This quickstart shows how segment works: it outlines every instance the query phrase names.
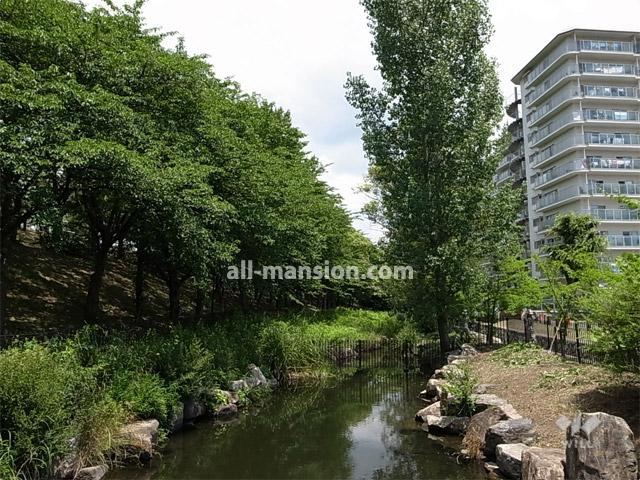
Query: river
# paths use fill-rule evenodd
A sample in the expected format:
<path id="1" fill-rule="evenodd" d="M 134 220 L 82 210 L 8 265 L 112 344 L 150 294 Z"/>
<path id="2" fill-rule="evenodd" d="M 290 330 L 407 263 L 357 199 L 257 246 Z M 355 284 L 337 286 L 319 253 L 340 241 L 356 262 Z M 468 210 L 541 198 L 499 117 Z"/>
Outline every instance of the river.
<path id="1" fill-rule="evenodd" d="M 232 422 L 226 424 L 204 421 L 171 437 L 161 456 L 147 469 L 128 469 L 113 471 L 108 480 L 193 479 L 397 479 L 486 479 L 480 467 L 458 458 L 452 446 L 430 438 L 412 418 L 421 405 L 417 395 L 423 384 L 423 376 L 384 371 L 370 371 L 345 380 L 326 385 L 278 391 L 260 407 L 251 409 Z"/>

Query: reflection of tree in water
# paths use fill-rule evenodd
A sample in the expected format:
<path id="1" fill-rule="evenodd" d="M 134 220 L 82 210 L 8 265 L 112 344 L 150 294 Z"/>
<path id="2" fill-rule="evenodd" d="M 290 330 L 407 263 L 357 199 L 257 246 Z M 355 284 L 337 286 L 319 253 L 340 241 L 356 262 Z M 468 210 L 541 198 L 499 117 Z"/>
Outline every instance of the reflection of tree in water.
<path id="1" fill-rule="evenodd" d="M 483 478 L 473 476 L 468 468 L 459 467 L 442 446 L 428 440 L 412 419 L 419 404 L 415 398 L 422 382 L 415 376 L 406 376 L 396 370 L 360 375 L 342 382 L 274 394 L 262 408 L 256 409 L 228 427 L 200 424 L 195 430 L 173 438 L 159 468 L 153 475 L 153 479 L 199 478 L 292 478 L 318 479 L 349 478 L 400 479 L 423 478 Z M 139 480 L 147 477 L 140 475 L 127 477 Z"/>
<path id="2" fill-rule="evenodd" d="M 293 393 L 278 393 L 263 407 L 249 414 L 239 422 L 220 434 L 219 429 L 202 425 L 195 435 L 184 435 L 182 444 L 175 454 L 168 454 L 161 466 L 158 478 L 184 478 L 188 477 L 209 478 L 348 478 L 351 471 L 348 456 L 350 441 L 347 432 L 349 426 L 365 418 L 370 410 L 370 405 L 358 403 L 343 403 L 338 393 L 345 387 L 340 384 L 333 388 L 324 388 L 301 389 Z"/>

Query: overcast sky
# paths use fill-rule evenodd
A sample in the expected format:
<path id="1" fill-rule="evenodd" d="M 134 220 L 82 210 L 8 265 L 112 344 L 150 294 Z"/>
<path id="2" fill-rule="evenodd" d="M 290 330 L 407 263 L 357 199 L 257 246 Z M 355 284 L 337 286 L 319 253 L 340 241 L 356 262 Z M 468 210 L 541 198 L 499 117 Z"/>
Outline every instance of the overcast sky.
<path id="1" fill-rule="evenodd" d="M 294 124 L 308 135 L 309 149 L 327 166 L 325 180 L 341 194 L 349 211 L 357 213 L 367 198 L 355 192 L 367 169 L 354 110 L 346 103 L 343 86 L 348 72 L 364 75 L 374 83 L 379 83 L 370 46 L 371 40 L 364 11 L 356 0 L 148 0 L 143 10 L 148 26 L 159 27 L 164 31 L 178 31 L 185 39 L 187 49 L 194 54 L 207 54 L 219 77 L 233 77 L 247 91 L 255 92 L 291 111 Z M 573 28 L 636 30 L 640 29 L 640 0 L 489 0 L 496 34 L 487 50 L 498 61 L 503 93 L 507 96 L 513 94 L 510 78 L 536 53 L 558 33 Z M 356 220 L 355 225 L 374 240 L 382 235 L 380 228 L 363 220 Z M 96 5 L 100 0 L 90 0 L 88 5 Z"/>

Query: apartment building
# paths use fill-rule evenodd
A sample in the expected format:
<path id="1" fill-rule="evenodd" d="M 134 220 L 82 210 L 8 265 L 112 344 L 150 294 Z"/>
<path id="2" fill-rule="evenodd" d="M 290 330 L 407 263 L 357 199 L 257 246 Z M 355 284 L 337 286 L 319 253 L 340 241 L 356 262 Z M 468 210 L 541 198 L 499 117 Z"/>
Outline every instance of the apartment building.
<path id="1" fill-rule="evenodd" d="M 496 173 L 495 181 L 515 181 L 523 176 L 527 181 L 527 203 L 521 219 L 528 224 L 527 240 L 531 254 L 537 254 L 555 240 L 547 233 L 558 215 L 572 211 L 590 215 L 599 221 L 601 234 L 607 238 L 609 255 L 613 257 L 622 252 L 640 252 L 640 212 L 629 209 L 617 201 L 616 196 L 623 195 L 640 200 L 640 32 L 586 30 L 576 29 L 558 35 L 513 78 L 521 93 L 506 108 L 513 120 L 509 127 L 514 135 L 509 154 Z"/>

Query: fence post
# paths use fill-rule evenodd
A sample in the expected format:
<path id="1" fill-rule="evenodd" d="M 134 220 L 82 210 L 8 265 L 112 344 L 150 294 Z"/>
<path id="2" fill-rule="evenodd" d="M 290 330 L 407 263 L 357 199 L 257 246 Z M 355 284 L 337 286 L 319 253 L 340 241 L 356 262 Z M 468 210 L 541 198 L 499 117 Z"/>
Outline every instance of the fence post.
<path id="1" fill-rule="evenodd" d="M 361 370 L 362 370 L 362 340 L 358 340 L 357 343 L 358 364 L 358 369 Z"/>
<path id="2" fill-rule="evenodd" d="M 506 315 L 504 319 L 505 337 L 506 337 L 505 340 L 506 344 L 509 344 L 510 341 L 509 336 L 509 317 L 507 316 Z"/>
<path id="3" fill-rule="evenodd" d="M 551 343 L 549 332 L 549 326 L 550 320 L 549 318 L 545 318 L 546 331 L 547 339 L 547 349 L 551 348 L 550 347 L 550 341 Z"/>
<path id="4" fill-rule="evenodd" d="M 555 341 L 553 343 L 553 347 L 554 353 L 557 353 L 558 349 L 558 344 L 559 340 L 558 335 L 558 320 L 557 317 L 554 321 L 554 337 Z"/>
<path id="5" fill-rule="evenodd" d="M 579 331 L 578 322 L 574 322 L 575 331 L 576 337 L 576 347 L 578 363 L 580 364 L 581 362 L 580 339 L 579 341 Z"/>

